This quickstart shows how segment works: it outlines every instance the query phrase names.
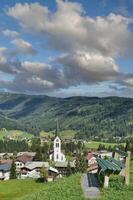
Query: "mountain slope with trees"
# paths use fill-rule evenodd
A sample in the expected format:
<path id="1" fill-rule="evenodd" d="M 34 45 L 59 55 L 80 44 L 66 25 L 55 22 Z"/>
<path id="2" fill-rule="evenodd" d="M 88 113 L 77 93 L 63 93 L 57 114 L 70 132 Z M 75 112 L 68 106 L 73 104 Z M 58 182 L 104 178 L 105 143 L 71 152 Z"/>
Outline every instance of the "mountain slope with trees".
<path id="1" fill-rule="evenodd" d="M 37 136 L 41 130 L 50 131 L 54 131 L 56 124 L 56 119 L 58 118 L 60 126 L 60 130 L 76 130 L 77 133 L 76 136 L 82 138 L 88 138 L 93 135 L 98 136 L 104 136 L 108 135 L 113 136 L 124 136 L 133 134 L 133 98 L 113 97 L 100 98 L 96 97 L 76 97 L 62 98 L 50 97 L 43 95 L 30 95 L 18 94 L 0 93 L 0 128 L 18 129 L 32 133 Z"/>

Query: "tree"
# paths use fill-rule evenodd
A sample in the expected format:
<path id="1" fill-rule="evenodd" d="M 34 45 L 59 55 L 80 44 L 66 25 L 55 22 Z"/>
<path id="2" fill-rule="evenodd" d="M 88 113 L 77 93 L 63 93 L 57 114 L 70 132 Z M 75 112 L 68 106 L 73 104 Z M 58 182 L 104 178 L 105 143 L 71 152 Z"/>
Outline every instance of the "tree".
<path id="1" fill-rule="evenodd" d="M 70 161 L 68 161 L 67 170 L 67 176 L 70 176 L 72 173 L 71 164 L 70 166 Z"/>
<path id="2" fill-rule="evenodd" d="M 84 173 L 85 172 L 87 168 L 87 164 L 83 155 L 79 154 L 76 159 L 75 167 L 75 171 L 78 172 Z"/>
<path id="3" fill-rule="evenodd" d="M 48 172 L 44 166 L 42 166 L 42 168 L 40 170 L 40 177 L 44 180 L 42 181 L 47 182 L 48 174 Z"/>
<path id="4" fill-rule="evenodd" d="M 14 160 L 13 161 L 11 166 L 10 175 L 10 179 L 16 179 L 17 178 L 16 173 L 16 166 Z"/>

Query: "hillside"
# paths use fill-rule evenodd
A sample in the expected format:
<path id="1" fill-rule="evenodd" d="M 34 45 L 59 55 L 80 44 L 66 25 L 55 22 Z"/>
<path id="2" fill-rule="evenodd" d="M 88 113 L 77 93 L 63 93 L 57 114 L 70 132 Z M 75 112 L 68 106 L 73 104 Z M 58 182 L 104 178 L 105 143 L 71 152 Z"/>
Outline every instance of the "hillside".
<path id="1" fill-rule="evenodd" d="M 54 131 L 56 126 L 56 119 L 58 116 L 60 126 L 60 130 L 75 130 L 78 137 L 87 137 L 94 135 L 111 135 L 121 135 L 125 136 L 133 133 L 133 98 L 111 97 L 102 98 L 94 97 L 80 97 L 60 98 L 50 97 L 43 95 L 28 95 L 18 94 L 0 93 L 0 128 L 4 128 L 20 130 L 30 132 L 34 134 L 39 134 L 40 130 L 49 131 Z"/>

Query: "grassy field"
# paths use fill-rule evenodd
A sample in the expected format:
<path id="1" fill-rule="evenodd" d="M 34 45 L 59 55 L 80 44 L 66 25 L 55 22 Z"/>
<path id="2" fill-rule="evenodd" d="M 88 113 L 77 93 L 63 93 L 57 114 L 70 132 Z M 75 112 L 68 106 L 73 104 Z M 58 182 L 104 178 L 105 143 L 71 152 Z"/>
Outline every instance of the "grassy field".
<path id="1" fill-rule="evenodd" d="M 25 138 L 33 138 L 33 135 L 23 131 L 17 130 L 1 130 L 0 133 L 0 139 L 3 139 L 5 137 L 10 137 L 16 140 L 21 140 Z"/>
<path id="2" fill-rule="evenodd" d="M 39 190 L 41 190 L 44 185 L 39 183 L 37 183 L 33 180 L 11 180 L 7 181 L 4 181 L 0 182 L 0 200 L 16 200 L 18 198 L 19 200 L 19 198 L 29 194 L 29 195 L 33 192 L 35 192 Z"/>
<path id="3" fill-rule="evenodd" d="M 101 145 L 105 145 L 106 148 L 110 147 L 108 146 L 114 147 L 116 145 L 120 145 L 116 143 L 109 143 L 101 142 L 91 141 L 85 144 L 87 148 L 93 149 L 97 149 L 101 143 Z M 121 143 L 121 145 L 125 145 L 125 143 Z"/>

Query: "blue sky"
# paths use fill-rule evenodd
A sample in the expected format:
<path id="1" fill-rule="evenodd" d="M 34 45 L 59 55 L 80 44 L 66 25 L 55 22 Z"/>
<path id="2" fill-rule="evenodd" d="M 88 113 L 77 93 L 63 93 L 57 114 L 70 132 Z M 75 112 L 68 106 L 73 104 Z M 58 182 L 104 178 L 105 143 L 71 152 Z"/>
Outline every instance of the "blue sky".
<path id="1" fill-rule="evenodd" d="M 78 95 L 93 96 L 120 96 L 133 97 L 133 0 L 79 0 L 41 0 L 37 1 L 33 0 L 1 0 L 0 3 L 0 91 L 6 91 L 18 93 L 37 94 L 47 94 L 53 96 L 58 96 L 62 97 Z"/>

